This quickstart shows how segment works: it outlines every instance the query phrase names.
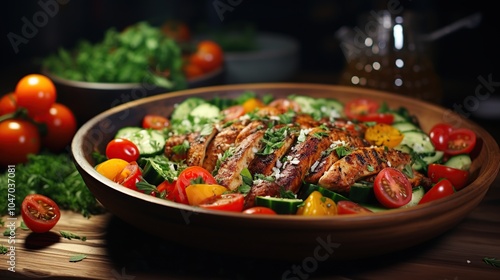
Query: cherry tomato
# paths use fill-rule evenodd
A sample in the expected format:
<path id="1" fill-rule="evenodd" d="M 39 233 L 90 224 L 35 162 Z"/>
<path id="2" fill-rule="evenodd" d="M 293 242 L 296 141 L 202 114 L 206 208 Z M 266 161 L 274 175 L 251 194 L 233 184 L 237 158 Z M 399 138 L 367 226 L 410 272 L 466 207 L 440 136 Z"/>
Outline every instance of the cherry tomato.
<path id="1" fill-rule="evenodd" d="M 33 124 L 25 120 L 13 119 L 10 119 L 0 122 L 0 137 L 1 141 L 0 150 L 0 163 L 2 167 L 26 162 L 28 154 L 38 154 L 41 148 L 41 142 L 39 133 L 37 127 Z"/>
<path id="2" fill-rule="evenodd" d="M 160 28 L 163 34 L 172 39 L 178 42 L 188 42 L 191 38 L 191 33 L 190 29 L 187 24 L 181 21 L 171 19 L 166 21 L 162 24 Z"/>
<path id="3" fill-rule="evenodd" d="M 133 190 L 139 191 L 136 185 L 136 183 L 140 181 L 142 173 L 139 166 L 138 166 L 137 162 L 133 161 L 133 162 L 128 163 L 128 165 L 120 172 L 113 178 L 113 181 Z"/>
<path id="4" fill-rule="evenodd" d="M 165 192 L 165 194 L 164 198 L 169 200 L 174 201 L 173 196 L 174 196 L 175 186 L 175 181 L 171 182 L 167 180 L 165 180 L 157 186 L 157 192 L 152 192 L 151 194 L 152 196 L 156 196 L 162 193 L 163 192 Z"/>
<path id="5" fill-rule="evenodd" d="M 188 62 L 183 65 L 182 69 L 184 74 L 188 79 L 192 79 L 203 75 L 205 74 L 202 68 L 199 66 L 195 64 L 188 61 Z"/>
<path id="6" fill-rule="evenodd" d="M 344 114 L 350 119 L 356 120 L 364 122 L 373 122 L 391 124 L 393 123 L 394 117 L 392 114 L 386 113 L 379 113 L 380 104 L 373 100 L 365 98 L 358 98 L 350 101 L 345 104 L 344 110 Z"/>
<path id="7" fill-rule="evenodd" d="M 18 107 L 23 107 L 27 109 L 29 115 L 33 117 L 39 114 L 47 113 L 51 107 L 55 103 L 57 95 L 55 86 L 49 78 L 43 75 L 37 74 L 29 74 L 20 79 L 16 85 L 15 92 Z"/>
<path id="8" fill-rule="evenodd" d="M 440 164 L 433 163 L 428 165 L 428 176 L 433 183 L 437 183 L 441 179 L 445 178 L 449 180 L 456 190 L 460 190 L 467 185 L 469 177 L 469 171 L 450 167 Z"/>
<path id="9" fill-rule="evenodd" d="M 35 116 L 35 121 L 47 124 L 47 133 L 42 138 L 42 145 L 50 150 L 50 151 L 57 152 L 61 151 L 69 145 L 77 129 L 77 124 L 76 119 L 72 111 L 65 105 L 58 103 L 54 103 L 47 113 Z"/>
<path id="10" fill-rule="evenodd" d="M 245 214 L 260 215 L 277 215 L 277 213 L 272 209 L 268 207 L 260 206 L 256 206 L 245 209 L 241 212 Z"/>
<path id="11" fill-rule="evenodd" d="M 59 206 L 51 199 L 46 196 L 39 194 L 28 194 L 24 199 L 21 206 L 21 214 L 24 222 L 28 228 L 32 231 L 37 233 L 41 233 L 46 232 L 50 230 L 56 225 L 60 218 L 61 214 Z"/>
<path id="12" fill-rule="evenodd" d="M 439 199 L 445 197 L 446 197 L 455 193 L 455 190 L 451 182 L 447 179 L 443 179 L 438 182 L 426 192 L 418 204 L 422 204 Z"/>
<path id="13" fill-rule="evenodd" d="M 17 108 L 17 99 L 15 94 L 13 93 L 9 93 L 2 96 L 2 98 L 0 100 L 0 116 L 5 114 L 15 112 Z"/>
<path id="14" fill-rule="evenodd" d="M 166 117 L 159 115 L 152 114 L 148 114 L 143 118 L 142 125 L 143 128 L 150 129 L 161 130 L 170 126 L 170 122 Z"/>
<path id="15" fill-rule="evenodd" d="M 453 128 L 451 125 L 444 123 L 438 123 L 432 127 L 429 133 L 429 136 L 436 150 L 440 151 L 444 151 L 447 149 L 448 143 L 449 134 L 452 132 Z"/>
<path id="16" fill-rule="evenodd" d="M 342 200 L 338 202 L 337 203 L 337 211 L 339 215 L 346 214 L 351 214 L 368 213 L 372 213 L 374 212 L 368 209 L 369 208 L 364 207 L 357 203 L 352 201 L 346 200 Z"/>
<path id="17" fill-rule="evenodd" d="M 217 184 L 216 180 L 211 173 L 202 167 L 198 166 L 190 166 L 180 172 L 177 181 L 176 181 L 174 201 L 185 204 L 189 204 L 186 192 L 186 187 L 193 184 L 198 183 L 213 184 Z"/>
<path id="18" fill-rule="evenodd" d="M 411 200 L 412 192 L 412 188 L 411 184 L 406 176 L 400 171 L 394 168 L 387 167 L 380 171 L 377 175 L 374 182 L 374 192 L 375 196 L 380 203 L 386 207 L 391 208 L 395 208 L 400 207 L 406 204 Z"/>
<path id="19" fill-rule="evenodd" d="M 128 162 L 136 161 L 139 158 L 140 154 L 139 150 L 136 144 L 131 141 L 127 139 L 121 138 L 117 138 L 110 141 L 107 145 L 105 153 L 108 159 L 117 158 L 122 159 Z"/>
<path id="20" fill-rule="evenodd" d="M 244 195 L 239 193 L 228 193 L 226 194 L 222 194 L 217 196 L 213 196 L 209 198 L 202 202 L 199 206 L 203 208 L 215 210 L 227 211 L 236 212 L 242 212 L 244 205 Z"/>
<path id="21" fill-rule="evenodd" d="M 222 66 L 223 58 L 223 53 L 222 49 L 218 44 L 213 41 L 207 40 L 202 40 L 197 45 L 196 52 L 191 55 L 191 63 L 192 63 L 198 66 L 206 73 L 216 69 Z"/>
<path id="22" fill-rule="evenodd" d="M 224 117 L 224 121 L 229 121 L 234 120 L 244 115 L 245 114 L 245 110 L 243 106 L 241 105 L 234 105 L 222 110 L 222 113 Z"/>
<path id="23" fill-rule="evenodd" d="M 453 129 L 449 135 L 448 140 L 447 147 L 444 152 L 448 155 L 468 154 L 473 150 L 477 140 L 476 135 L 472 130 L 465 128 L 456 128 L 458 129 Z"/>

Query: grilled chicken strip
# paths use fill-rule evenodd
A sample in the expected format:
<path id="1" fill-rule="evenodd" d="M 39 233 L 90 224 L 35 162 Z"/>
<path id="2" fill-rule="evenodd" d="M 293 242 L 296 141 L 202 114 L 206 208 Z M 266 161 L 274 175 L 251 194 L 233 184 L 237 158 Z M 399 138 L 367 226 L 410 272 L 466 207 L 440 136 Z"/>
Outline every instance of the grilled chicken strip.
<path id="1" fill-rule="evenodd" d="M 271 176 L 275 177 L 275 181 L 271 182 L 263 180 L 253 185 L 246 197 L 245 205 L 249 206 L 254 204 L 254 200 L 257 195 L 270 196 L 276 196 L 280 190 L 289 191 L 297 193 L 311 165 L 320 158 L 322 151 L 326 150 L 330 144 L 330 140 L 324 129 L 320 127 L 317 127 L 312 129 L 304 130 L 299 134 L 298 139 L 305 135 L 305 139 L 298 141 L 285 156 L 286 162 L 276 161 L 279 165 L 273 168 L 273 172 Z M 306 136 L 304 131 L 308 131 Z"/>
<path id="2" fill-rule="evenodd" d="M 323 152 L 320 159 L 313 163 L 307 175 L 304 180 L 309 183 L 316 184 L 323 175 L 330 167 L 333 163 L 337 161 L 340 157 L 335 149 L 339 147 L 344 147 L 349 150 L 357 148 L 364 147 L 368 146 L 368 143 L 362 138 L 353 135 L 345 130 L 333 128 L 329 134 L 330 139 L 331 143 L 328 149 Z"/>
<path id="3" fill-rule="evenodd" d="M 206 131 L 190 133 L 187 138 L 189 144 L 189 148 L 187 154 L 186 164 L 189 166 L 202 166 L 205 158 L 207 147 L 212 140 L 218 132 L 215 126 L 212 126 L 211 130 L 207 133 Z"/>
<path id="4" fill-rule="evenodd" d="M 259 150 L 262 143 L 260 141 L 264 135 L 265 131 L 263 130 L 258 130 L 244 138 L 237 144 L 236 144 L 234 153 L 221 163 L 216 175 L 214 176 L 218 183 L 232 190 L 233 190 L 242 185 L 242 178 L 240 174 L 243 169 L 248 167 L 249 163 L 253 160 L 255 153 Z"/>
<path id="5" fill-rule="evenodd" d="M 204 161 L 203 162 L 203 167 L 210 172 L 213 172 L 216 166 L 218 160 L 221 155 L 233 145 L 237 137 L 241 131 L 245 126 L 242 122 L 236 122 L 221 129 L 219 132 L 210 143 L 207 148 Z"/>
<path id="6" fill-rule="evenodd" d="M 262 141 L 264 141 L 263 145 L 268 145 L 273 143 L 266 143 L 265 141 L 275 141 L 280 143 L 282 147 L 277 147 L 271 152 L 267 154 L 257 154 L 248 167 L 251 174 L 262 174 L 266 176 L 271 175 L 276 164 L 290 149 L 295 142 L 297 134 L 291 131 L 295 128 L 288 126 L 277 126 L 267 130 Z M 272 138 L 274 139 L 267 139 Z"/>
<path id="7" fill-rule="evenodd" d="M 358 180 L 362 178 L 376 174 L 386 167 L 389 166 L 396 168 L 400 168 L 406 164 L 410 164 L 411 160 L 410 155 L 393 149 L 387 149 L 383 147 L 363 147 L 365 148 L 360 148 L 332 164 L 328 171 L 324 173 L 317 183 L 321 186 L 334 191 L 345 193 L 349 192 L 350 186 Z"/>
<path id="8" fill-rule="evenodd" d="M 233 143 L 237 144 L 241 142 L 249 136 L 257 131 L 261 131 L 264 132 L 266 128 L 266 125 L 261 121 L 252 121 L 243 128 L 238 135 Z"/>
<path id="9" fill-rule="evenodd" d="M 173 161 L 179 162 L 187 159 L 187 149 L 176 150 L 174 147 L 178 147 L 185 144 L 188 149 L 187 135 L 173 135 L 166 140 L 164 151 L 164 155 L 168 158 Z M 186 141 L 186 143 L 183 142 Z"/>

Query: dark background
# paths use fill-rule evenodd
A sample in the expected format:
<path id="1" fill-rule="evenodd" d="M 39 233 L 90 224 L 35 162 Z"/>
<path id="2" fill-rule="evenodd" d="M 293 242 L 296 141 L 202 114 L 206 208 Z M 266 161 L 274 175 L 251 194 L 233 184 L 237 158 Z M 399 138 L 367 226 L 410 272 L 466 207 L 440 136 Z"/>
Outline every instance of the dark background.
<path id="1" fill-rule="evenodd" d="M 239 22 L 251 22 L 259 31 L 271 31 L 283 33 L 293 36 L 299 40 L 301 45 L 301 67 L 295 81 L 308 82 L 336 83 L 339 73 L 343 69 L 345 62 L 339 43 L 333 34 L 343 25 L 355 26 L 357 18 L 363 12 L 387 8 L 387 1 L 372 1 L 350 0 L 335 1 L 321 0 L 299 1 L 272 0 L 266 1 L 234 0 L 229 2 L 238 3 L 233 10 L 224 12 L 224 20 L 221 21 L 213 4 L 218 2 L 228 3 L 227 0 L 191 0 L 151 1 L 112 0 L 104 1 L 60 0 L 59 12 L 49 19 L 26 44 L 19 45 L 19 52 L 15 53 L 7 35 L 9 31 L 22 36 L 23 16 L 33 23 L 33 16 L 42 9 L 38 1 L 10 1 L 8 7 L 2 9 L 0 29 L 3 37 L 1 47 L 2 60 L 1 65 L 0 94 L 13 90 L 18 79 L 28 73 L 40 71 L 36 60 L 56 51 L 59 47 L 72 48 L 79 39 L 99 41 L 107 28 L 114 27 L 119 30 L 140 20 L 147 20 L 154 24 L 160 24 L 169 17 L 187 22 L 193 29 L 200 25 L 219 27 Z M 499 34 L 496 10 L 489 1 L 461 1 L 401 0 L 400 4 L 406 11 L 416 11 L 423 14 L 429 31 L 446 25 L 476 12 L 481 12 L 483 17 L 480 25 L 473 29 L 462 29 L 433 42 L 431 55 L 437 71 L 442 80 L 445 93 L 444 106 L 450 106 L 454 103 L 462 103 L 465 97 L 472 95 L 479 84 L 478 77 L 491 77 L 492 81 L 500 80 L 497 38 Z M 496 96 L 500 96 L 499 92 L 494 89 L 490 92 Z"/>

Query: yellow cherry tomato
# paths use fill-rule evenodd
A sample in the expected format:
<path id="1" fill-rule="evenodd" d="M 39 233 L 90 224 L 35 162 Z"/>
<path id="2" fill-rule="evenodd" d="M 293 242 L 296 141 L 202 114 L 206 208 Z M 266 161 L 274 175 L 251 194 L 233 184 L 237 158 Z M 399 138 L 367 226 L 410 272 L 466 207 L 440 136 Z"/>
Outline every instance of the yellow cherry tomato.
<path id="1" fill-rule="evenodd" d="M 336 215 L 337 213 L 337 207 L 335 202 L 331 199 L 322 195 L 319 191 L 313 191 L 306 199 L 303 204 L 303 205 L 299 207 L 297 211 L 297 215 L 315 216 L 319 216 Z"/>
<path id="2" fill-rule="evenodd" d="M 244 109 L 245 113 L 253 112 L 255 109 L 264 107 L 265 105 L 262 101 L 256 98 L 251 98 L 247 100 L 246 100 L 242 105 Z"/>
<path id="3" fill-rule="evenodd" d="M 104 176 L 109 179 L 112 180 L 121 172 L 123 171 L 125 167 L 129 164 L 128 162 L 122 159 L 116 158 L 112 158 L 114 159 L 109 159 L 99 164 L 95 167 L 96 171 Z"/>
<path id="4" fill-rule="evenodd" d="M 217 196 L 229 191 L 229 189 L 223 186 L 215 184 L 194 184 L 186 187 L 185 190 L 189 205 L 199 205 L 205 200 L 210 197 Z"/>
<path id="5" fill-rule="evenodd" d="M 392 126 L 387 124 L 382 123 L 378 123 L 374 125 L 367 128 L 365 134 L 365 139 L 372 144 L 378 146 L 385 146 L 391 148 L 395 147 L 400 144 L 404 137 L 404 136 L 399 130 Z"/>

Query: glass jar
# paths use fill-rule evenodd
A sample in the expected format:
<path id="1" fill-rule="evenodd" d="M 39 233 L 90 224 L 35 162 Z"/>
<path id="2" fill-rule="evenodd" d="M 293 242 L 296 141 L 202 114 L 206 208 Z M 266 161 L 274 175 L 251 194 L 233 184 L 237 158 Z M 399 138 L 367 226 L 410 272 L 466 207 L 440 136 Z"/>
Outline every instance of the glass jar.
<path id="1" fill-rule="evenodd" d="M 429 55 L 429 45 L 419 37 L 418 19 L 415 14 L 409 13 L 398 15 L 392 14 L 388 11 L 380 11 L 361 16 L 360 24 L 355 28 L 336 33 L 341 41 L 341 46 L 347 61 L 340 78 L 339 84 L 367 87 L 395 93 L 439 104 L 443 95 L 439 79 Z"/>

